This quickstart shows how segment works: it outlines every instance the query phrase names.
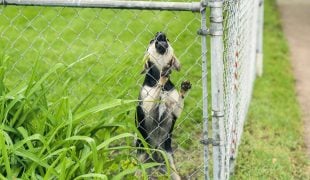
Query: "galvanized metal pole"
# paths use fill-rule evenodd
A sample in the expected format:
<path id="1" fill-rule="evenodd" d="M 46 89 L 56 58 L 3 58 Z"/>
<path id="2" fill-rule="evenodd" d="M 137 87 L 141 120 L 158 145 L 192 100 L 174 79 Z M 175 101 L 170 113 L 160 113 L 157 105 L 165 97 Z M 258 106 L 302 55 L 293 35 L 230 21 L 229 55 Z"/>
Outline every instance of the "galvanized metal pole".
<path id="1" fill-rule="evenodd" d="M 211 43 L 211 83 L 212 105 L 212 137 L 214 142 L 213 147 L 213 174 L 215 180 L 220 180 L 225 179 L 225 172 L 224 174 L 225 167 L 225 163 L 224 159 L 225 155 L 224 138 L 224 78 L 223 51 L 224 53 L 223 40 L 223 0 L 215 0 L 207 2 L 210 7 L 210 19 L 211 23 L 210 27 Z"/>
<path id="2" fill-rule="evenodd" d="M 152 10 L 161 10 L 182 11 L 188 11 L 199 12 L 201 6 L 200 2 L 194 2 L 190 3 L 182 2 L 166 2 L 144 1 L 121 1 L 91 0 L 0 0 L 0 4 L 7 5 L 15 5 L 38 6 L 60 6 L 65 7 L 98 8 L 102 8 L 125 9 L 129 9 Z"/>
<path id="3" fill-rule="evenodd" d="M 206 15 L 206 7 L 202 6 L 200 11 L 201 15 L 201 30 L 197 33 L 201 35 L 201 49 L 202 55 L 201 53 L 202 63 L 202 85 L 203 93 L 202 91 L 203 101 L 203 129 L 204 159 L 204 172 L 205 180 L 209 180 L 209 172 L 208 168 L 209 158 L 208 142 L 207 144 L 208 138 L 208 94 L 207 77 L 208 73 L 207 66 L 207 42 L 206 38 L 207 34 Z"/>

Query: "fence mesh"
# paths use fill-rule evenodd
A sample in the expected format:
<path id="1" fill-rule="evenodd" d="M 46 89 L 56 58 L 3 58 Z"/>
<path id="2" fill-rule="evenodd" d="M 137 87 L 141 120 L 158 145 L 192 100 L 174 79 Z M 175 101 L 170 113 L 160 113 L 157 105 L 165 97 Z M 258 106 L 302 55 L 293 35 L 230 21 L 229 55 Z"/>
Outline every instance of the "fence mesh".
<path id="1" fill-rule="evenodd" d="M 202 113 L 201 38 L 196 31 L 200 29 L 201 17 L 199 13 L 186 12 L 142 10 L 119 10 L 96 8 L 40 7 L 20 6 L 0 6 L 0 57 L 8 56 L 5 84 L 10 89 L 16 88 L 30 81 L 34 71 L 37 76 L 41 76 L 56 65 L 60 63 L 66 67 L 66 71 L 62 73 L 54 73 L 52 78 L 46 80 L 46 84 L 53 84 L 47 91 L 48 104 L 57 104 L 64 94 L 70 99 L 70 105 L 73 110 L 81 111 L 114 99 L 137 99 L 144 77 L 140 73 L 143 68 L 143 58 L 150 40 L 154 37 L 155 33 L 161 31 L 166 33 L 175 52 L 182 65 L 181 72 L 172 72 L 171 79 L 179 90 L 182 80 L 191 80 L 192 88 L 185 100 L 185 107 L 180 118 L 176 122 L 173 133 L 173 146 L 176 165 L 181 177 L 191 179 L 202 179 L 204 175 L 204 166 L 203 157 L 203 145 L 199 143 L 202 136 Z M 256 53 L 258 5 L 260 0 L 224 0 L 224 94 L 225 164 L 222 168 L 227 180 L 233 167 L 241 137 L 243 127 L 251 97 L 253 85 L 255 78 L 255 63 Z M 122 110 L 116 110 L 83 120 L 82 124 L 90 123 L 95 118 L 103 118 L 108 121 L 128 121 L 129 124 L 134 125 L 135 113 L 135 105 Z M 120 116 L 120 112 L 126 111 L 125 115 Z M 116 154 L 110 153 L 112 159 Z M 105 141 L 99 137 L 97 141 Z"/>
<path id="2" fill-rule="evenodd" d="M 243 0 L 226 0 L 224 3 L 224 77 L 224 107 L 225 115 L 224 119 L 225 133 L 225 166 L 224 168 L 225 176 L 228 180 L 231 171 L 233 170 L 234 165 L 234 161 L 236 158 L 238 146 L 240 144 L 240 140 L 250 101 L 256 73 L 255 66 L 256 60 L 257 26 L 259 2 L 258 0 L 251 1 Z"/>
<path id="3" fill-rule="evenodd" d="M 173 145 L 176 165 L 182 177 L 196 178 L 203 175 L 203 160 L 202 156 L 203 148 L 199 141 L 202 133 L 201 122 L 202 107 L 201 92 L 201 67 L 200 36 L 196 33 L 200 26 L 200 15 L 190 12 L 179 12 L 132 10 L 119 10 L 92 8 L 42 7 L 18 6 L 0 6 L 0 48 L 1 55 L 9 57 L 5 81 L 9 89 L 13 89 L 29 81 L 34 68 L 37 76 L 41 76 L 58 63 L 64 64 L 68 70 L 63 74 L 55 73 L 48 83 L 54 80 L 58 80 L 48 91 L 48 100 L 50 104 L 58 103 L 65 89 L 72 108 L 79 107 L 80 111 L 116 98 L 121 99 L 131 99 L 136 100 L 144 78 L 140 73 L 143 68 L 143 57 L 150 40 L 154 37 L 156 32 L 161 31 L 166 33 L 174 50 L 182 65 L 181 71 L 172 73 L 171 77 L 178 90 L 181 82 L 186 79 L 192 81 L 192 88 L 185 101 L 185 107 L 181 116 L 176 123 L 173 134 Z M 135 106 L 128 107 L 128 113 L 125 120 L 134 125 L 135 119 Z M 110 117 L 109 121 L 117 121 L 117 112 L 113 111 L 107 114 L 101 114 L 100 116 Z M 83 123 L 91 123 L 88 119 Z"/>

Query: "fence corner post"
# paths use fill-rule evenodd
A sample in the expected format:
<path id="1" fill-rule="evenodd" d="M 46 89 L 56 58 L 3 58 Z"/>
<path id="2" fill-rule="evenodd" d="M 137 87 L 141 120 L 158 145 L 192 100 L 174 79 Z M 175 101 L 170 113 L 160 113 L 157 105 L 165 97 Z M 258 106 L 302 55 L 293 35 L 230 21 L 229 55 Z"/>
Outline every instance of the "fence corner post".
<path id="1" fill-rule="evenodd" d="M 223 37 L 223 0 L 213 0 L 208 2 L 208 6 L 210 7 L 210 19 L 211 51 L 211 83 L 212 105 L 212 135 L 213 141 L 218 142 L 217 145 L 213 145 L 213 175 L 215 180 L 220 180 L 225 179 L 224 166 L 225 161 L 224 160 L 225 155 L 224 138 L 224 73 L 223 54 L 224 50 Z"/>

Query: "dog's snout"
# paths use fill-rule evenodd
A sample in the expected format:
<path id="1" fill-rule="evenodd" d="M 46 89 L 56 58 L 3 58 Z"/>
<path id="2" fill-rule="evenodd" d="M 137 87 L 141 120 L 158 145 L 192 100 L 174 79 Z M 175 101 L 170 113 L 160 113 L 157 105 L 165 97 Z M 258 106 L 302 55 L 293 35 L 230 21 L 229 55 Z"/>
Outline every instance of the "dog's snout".
<path id="1" fill-rule="evenodd" d="M 156 40 L 159 41 L 167 41 L 166 36 L 164 33 L 160 32 L 158 32 L 156 36 Z"/>
<path id="2" fill-rule="evenodd" d="M 167 38 L 165 33 L 161 32 L 157 32 L 154 38 L 150 42 L 150 44 L 154 43 L 155 45 L 155 46 L 157 53 L 161 54 L 162 55 L 166 53 L 169 47 L 169 43 L 168 42 L 169 40 Z"/>
<path id="3" fill-rule="evenodd" d="M 163 54 L 167 51 L 168 45 L 169 44 L 165 41 L 156 41 L 155 44 L 156 49 L 158 53 Z"/>

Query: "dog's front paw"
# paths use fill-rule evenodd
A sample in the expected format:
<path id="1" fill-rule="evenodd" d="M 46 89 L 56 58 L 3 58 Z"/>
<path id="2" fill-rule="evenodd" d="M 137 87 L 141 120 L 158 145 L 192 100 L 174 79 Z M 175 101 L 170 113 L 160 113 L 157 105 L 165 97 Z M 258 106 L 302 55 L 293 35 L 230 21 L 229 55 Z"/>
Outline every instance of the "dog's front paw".
<path id="1" fill-rule="evenodd" d="M 191 90 L 191 86 L 192 86 L 190 82 L 191 81 L 185 80 L 187 81 L 183 81 L 181 84 L 181 90 L 185 91 L 185 92 L 189 90 L 190 88 Z"/>
<path id="2" fill-rule="evenodd" d="M 160 75 L 161 76 L 159 81 L 159 85 L 162 86 L 166 85 L 165 84 L 168 80 L 171 73 L 171 66 L 167 66 L 163 67 L 163 68 Z"/>

